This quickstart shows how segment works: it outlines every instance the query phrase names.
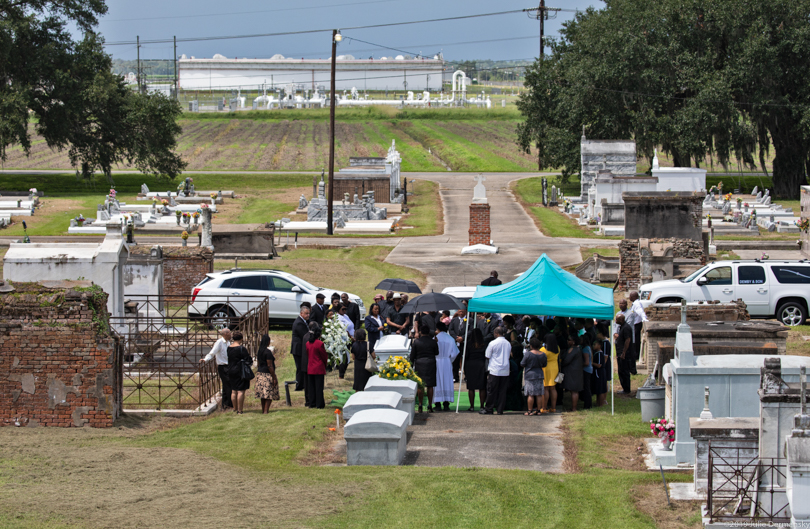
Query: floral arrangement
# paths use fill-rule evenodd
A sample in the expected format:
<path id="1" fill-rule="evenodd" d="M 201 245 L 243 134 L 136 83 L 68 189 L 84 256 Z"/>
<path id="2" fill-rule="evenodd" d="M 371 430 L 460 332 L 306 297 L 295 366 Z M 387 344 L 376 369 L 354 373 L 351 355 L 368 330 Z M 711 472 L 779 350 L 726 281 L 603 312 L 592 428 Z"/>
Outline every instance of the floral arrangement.
<path id="1" fill-rule="evenodd" d="M 78 221 L 84 221 L 85 219 L 81 213 L 76 217 L 77 222 Z"/>
<path id="2" fill-rule="evenodd" d="M 721 180 L 717 185 L 718 190 L 722 193 L 723 183 Z"/>
<path id="3" fill-rule="evenodd" d="M 182 215 L 182 212 L 179 210 L 175 210 L 175 214 L 178 218 L 179 217 Z"/>
<path id="4" fill-rule="evenodd" d="M 35 188 L 30 188 L 29 190 L 29 194 L 35 194 L 37 191 L 37 189 Z"/>
<path id="5" fill-rule="evenodd" d="M 181 235 L 181 237 L 183 240 L 187 240 L 189 237 L 189 233 L 187 231 L 183 231 Z"/>
<path id="6" fill-rule="evenodd" d="M 167 206 L 169 205 L 169 201 L 166 199 L 162 199 L 161 203 L 162 203 L 163 206 Z"/>
<path id="7" fill-rule="evenodd" d="M 116 189 L 110 189 L 109 194 L 109 195 L 111 198 L 115 198 L 117 193 L 115 190 Z"/>
<path id="8" fill-rule="evenodd" d="M 401 356 L 394 356 L 388 358 L 379 371 L 379 377 L 389 380 L 411 380 L 417 383 L 419 387 L 425 387 L 421 378 L 417 376 L 408 360 Z"/>
<path id="9" fill-rule="evenodd" d="M 207 209 L 210 207 L 207 204 L 203 203 L 200 206 L 201 209 Z"/>
<path id="10" fill-rule="evenodd" d="M 185 219 L 189 218 L 190 214 L 187 212 L 183 212 L 182 215 L 183 218 Z"/>
<path id="11" fill-rule="evenodd" d="M 212 199 L 216 199 L 218 195 L 217 194 L 216 192 L 212 192 L 211 194 L 210 192 L 210 198 Z"/>
<path id="12" fill-rule="evenodd" d="M 741 197 L 737 197 L 737 199 L 736 200 L 738 205 L 742 204 L 743 200 Z"/>
<path id="13" fill-rule="evenodd" d="M 664 418 L 655 418 L 650 421 L 650 426 L 652 433 L 663 440 L 667 439 L 671 442 L 675 441 L 675 423 Z"/>
<path id="14" fill-rule="evenodd" d="M 732 195 L 733 194 L 729 193 L 725 195 L 724 198 L 727 201 L 731 201 L 732 197 Z"/>
<path id="15" fill-rule="evenodd" d="M 333 315 L 331 319 L 324 321 L 321 338 L 329 355 L 328 365 L 334 368 L 345 360 L 346 355 L 348 354 L 351 341 L 346 330 L 346 326 L 341 323 L 337 315 Z"/>
<path id="16" fill-rule="evenodd" d="M 199 218 L 201 214 L 200 210 L 193 212 L 192 215 L 195 219 Z"/>
<path id="17" fill-rule="evenodd" d="M 802 218 L 799 220 L 795 221 L 795 223 L 800 230 L 805 233 L 807 233 L 807 232 L 810 227 L 810 219 L 806 218 Z"/>

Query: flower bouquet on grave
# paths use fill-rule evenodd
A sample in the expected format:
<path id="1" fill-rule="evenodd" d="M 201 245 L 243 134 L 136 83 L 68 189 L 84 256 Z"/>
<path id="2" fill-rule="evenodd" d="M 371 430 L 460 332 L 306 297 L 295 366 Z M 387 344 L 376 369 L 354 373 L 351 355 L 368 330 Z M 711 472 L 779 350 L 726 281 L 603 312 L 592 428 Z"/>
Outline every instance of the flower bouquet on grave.
<path id="1" fill-rule="evenodd" d="M 182 243 L 182 245 L 183 247 L 187 246 L 187 241 L 189 237 L 189 233 L 187 231 L 183 231 L 181 235 Z"/>
<path id="2" fill-rule="evenodd" d="M 79 227 L 82 227 L 85 220 L 85 219 L 82 214 L 79 214 L 75 219 Z"/>
<path id="3" fill-rule="evenodd" d="M 115 199 L 117 193 L 115 189 L 110 189 L 109 194 L 109 195 L 111 199 Z"/>
<path id="4" fill-rule="evenodd" d="M 187 212 L 183 212 L 182 214 L 183 222 L 187 225 L 189 225 L 191 220 L 191 217 L 189 213 Z"/>
<path id="5" fill-rule="evenodd" d="M 192 216 L 194 221 L 194 225 L 196 225 L 198 224 L 201 213 L 201 212 L 202 211 L 198 210 L 194 212 L 193 211 Z"/>
<path id="6" fill-rule="evenodd" d="M 325 320 L 322 330 L 321 337 L 328 355 L 328 360 L 327 364 L 330 368 L 334 369 L 345 360 L 348 353 L 351 341 L 347 333 L 347 327 L 340 322 L 337 315 L 333 315 L 329 320 Z"/>
<path id="7" fill-rule="evenodd" d="M 650 421 L 650 426 L 652 433 L 661 439 L 662 445 L 665 450 L 671 450 L 671 444 L 675 439 L 675 423 L 664 418 L 655 418 Z"/>
<path id="8" fill-rule="evenodd" d="M 806 233 L 807 233 L 809 228 L 810 228 L 810 219 L 808 218 L 802 218 L 799 220 L 795 221 L 796 226 L 800 229 L 801 232 Z"/>
<path id="9" fill-rule="evenodd" d="M 175 210 L 176 221 L 178 226 L 180 225 L 181 218 L 182 214 L 182 212 L 178 209 L 179 210 Z"/>
<path id="10" fill-rule="evenodd" d="M 200 209 L 207 209 L 209 208 L 208 204 L 204 203 L 201 203 L 200 205 Z"/>
<path id="11" fill-rule="evenodd" d="M 410 363 L 405 357 L 399 356 L 392 356 L 387 359 L 380 369 L 378 376 L 383 379 L 388 380 L 410 380 L 416 382 L 419 387 L 424 387 L 423 381 L 414 371 Z"/>

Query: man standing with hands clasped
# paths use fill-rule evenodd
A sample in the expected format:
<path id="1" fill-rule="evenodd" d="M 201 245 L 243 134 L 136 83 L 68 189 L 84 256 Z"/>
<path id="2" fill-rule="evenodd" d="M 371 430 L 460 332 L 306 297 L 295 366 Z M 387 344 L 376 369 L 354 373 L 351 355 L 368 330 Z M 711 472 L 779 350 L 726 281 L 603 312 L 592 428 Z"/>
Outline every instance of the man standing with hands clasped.
<path id="1" fill-rule="evenodd" d="M 217 369 L 221 384 L 221 412 L 233 407 L 231 396 L 232 391 L 230 386 L 229 377 L 227 370 L 228 365 L 227 350 L 232 337 L 231 330 L 226 328 L 219 331 L 220 337 L 216 342 L 211 350 L 205 357 L 200 359 L 200 363 L 202 364 L 216 358 Z"/>
<path id="2" fill-rule="evenodd" d="M 501 327 L 496 327 L 493 332 L 495 338 L 487 347 L 485 355 L 489 360 L 487 386 L 487 401 L 485 406 L 478 414 L 494 414 L 493 409 L 497 407 L 498 414 L 502 416 L 506 401 L 506 397 L 510 371 L 509 361 L 511 353 L 511 343 L 504 338 L 505 330 Z"/>
<path id="3" fill-rule="evenodd" d="M 294 322 L 292 331 L 291 348 L 291 354 L 294 359 L 296 367 L 296 382 L 295 391 L 301 391 L 305 389 L 306 383 L 307 365 L 301 360 L 306 360 L 304 353 L 305 349 L 304 344 L 304 336 L 309 332 L 308 321 L 310 314 L 310 309 L 308 305 L 301 304 L 299 316 Z"/>
<path id="4" fill-rule="evenodd" d="M 619 327 L 618 338 L 616 344 L 616 357 L 618 364 L 618 370 L 619 380 L 623 390 L 622 393 L 626 395 L 630 393 L 631 386 L 630 383 L 630 371 L 629 364 L 632 360 L 633 336 L 633 332 L 631 326 L 626 322 L 623 314 L 616 315 L 616 323 Z"/>

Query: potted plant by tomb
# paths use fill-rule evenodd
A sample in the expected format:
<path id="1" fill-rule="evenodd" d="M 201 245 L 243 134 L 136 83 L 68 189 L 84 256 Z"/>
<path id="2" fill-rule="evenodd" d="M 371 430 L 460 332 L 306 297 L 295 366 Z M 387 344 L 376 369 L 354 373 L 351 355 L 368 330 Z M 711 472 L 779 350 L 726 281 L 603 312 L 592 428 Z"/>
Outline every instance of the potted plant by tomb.
<path id="1" fill-rule="evenodd" d="M 85 219 L 82 214 L 79 214 L 75 219 L 77 223 L 78 227 L 82 227 L 85 220 Z"/>
<path id="2" fill-rule="evenodd" d="M 183 231 L 181 235 L 182 242 L 182 246 L 185 247 L 187 246 L 187 241 L 189 237 L 189 233 L 187 231 Z"/>
<path id="3" fill-rule="evenodd" d="M 177 225 L 179 226 L 180 224 L 182 212 L 178 209 L 179 210 L 175 210 L 176 220 Z"/>
<path id="4" fill-rule="evenodd" d="M 652 433 L 661 439 L 662 448 L 665 450 L 671 450 L 671 445 L 675 438 L 675 423 L 664 418 L 653 418 L 650 422 L 650 426 Z"/>

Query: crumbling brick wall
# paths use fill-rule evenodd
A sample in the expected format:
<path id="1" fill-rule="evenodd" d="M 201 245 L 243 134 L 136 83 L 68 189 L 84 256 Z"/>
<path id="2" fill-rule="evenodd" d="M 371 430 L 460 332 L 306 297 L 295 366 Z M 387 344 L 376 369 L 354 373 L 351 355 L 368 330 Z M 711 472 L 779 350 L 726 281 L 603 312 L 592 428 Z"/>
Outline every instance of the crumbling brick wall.
<path id="1" fill-rule="evenodd" d="M 706 264 L 706 257 L 703 247 L 702 241 L 695 241 L 687 239 L 671 238 L 667 239 L 625 239 L 619 243 L 620 265 L 619 279 L 615 290 L 622 291 L 631 291 L 639 288 L 641 273 L 641 247 L 647 247 L 650 243 L 659 244 L 671 244 L 673 249 L 672 258 L 686 258 L 699 260 L 702 266 Z"/>
<path id="2" fill-rule="evenodd" d="M 469 246 L 480 244 L 489 245 L 491 240 L 490 215 L 490 208 L 489 204 L 484 203 L 470 204 Z"/>
<path id="3" fill-rule="evenodd" d="M 192 287 L 205 278 L 206 274 L 213 272 L 214 252 L 206 247 L 163 247 L 164 262 L 163 267 L 163 273 L 164 295 L 191 295 Z"/>
<path id="4" fill-rule="evenodd" d="M 47 288 L 35 283 L 14 283 L 14 292 L 0 294 L 0 422 L 3 426 L 110 427 L 121 411 L 122 393 L 121 366 L 121 348 L 109 330 L 109 315 L 107 311 L 107 295 L 98 286 L 87 289 Z"/>
<path id="5" fill-rule="evenodd" d="M 738 321 L 746 321 L 750 319 L 745 302 L 740 299 L 729 303 L 711 302 L 687 303 L 687 321 L 727 321 L 731 322 Z M 681 303 L 656 303 L 645 308 L 645 313 L 650 321 L 681 321 Z"/>

